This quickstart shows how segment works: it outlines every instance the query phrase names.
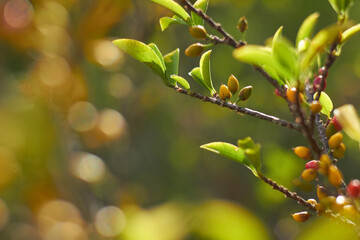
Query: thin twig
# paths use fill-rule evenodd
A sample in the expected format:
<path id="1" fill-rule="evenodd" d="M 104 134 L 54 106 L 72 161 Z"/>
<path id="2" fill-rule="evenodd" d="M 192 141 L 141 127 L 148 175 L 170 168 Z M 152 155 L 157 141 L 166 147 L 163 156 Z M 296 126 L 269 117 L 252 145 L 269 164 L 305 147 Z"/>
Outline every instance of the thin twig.
<path id="1" fill-rule="evenodd" d="M 315 206 L 312 204 L 308 202 L 303 198 L 296 194 L 298 193 L 294 192 L 293 192 L 282 186 L 278 184 L 274 181 L 260 174 L 259 173 L 259 178 L 264 182 L 272 187 L 273 189 L 278 191 L 282 193 L 288 198 L 290 198 L 296 201 L 301 205 L 307 208 L 312 211 L 314 211 L 316 212 Z"/>
<path id="2" fill-rule="evenodd" d="M 281 119 L 277 117 L 273 116 L 254 110 L 247 108 L 241 107 L 236 105 L 222 100 L 218 98 L 210 97 L 191 91 L 188 91 L 179 87 L 174 86 L 173 88 L 178 92 L 185 95 L 191 96 L 191 97 L 199 99 L 205 102 L 209 102 L 229 109 L 235 111 L 239 113 L 244 114 L 258 118 L 263 120 L 268 121 L 280 126 L 295 130 L 300 131 L 300 126 L 297 124 Z"/>
<path id="3" fill-rule="evenodd" d="M 213 28 L 217 31 L 222 35 L 224 36 L 224 40 L 220 41 L 223 43 L 227 45 L 231 46 L 235 48 L 241 47 L 241 46 L 245 45 L 245 43 L 241 41 L 239 42 L 236 41 L 231 35 L 227 33 L 221 25 L 221 24 L 216 22 L 205 13 L 204 12 L 200 10 L 195 8 L 188 0 L 180 0 L 181 3 L 189 10 L 194 12 L 199 16 Z"/>

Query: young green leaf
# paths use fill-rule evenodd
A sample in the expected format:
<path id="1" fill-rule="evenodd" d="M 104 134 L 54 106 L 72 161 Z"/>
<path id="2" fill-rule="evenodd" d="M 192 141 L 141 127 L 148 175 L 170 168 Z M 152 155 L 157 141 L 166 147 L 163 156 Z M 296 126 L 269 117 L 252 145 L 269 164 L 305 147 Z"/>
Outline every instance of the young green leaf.
<path id="1" fill-rule="evenodd" d="M 321 92 L 320 98 L 319 101 L 322 107 L 321 112 L 321 113 L 325 114 L 329 119 L 330 117 L 330 112 L 331 112 L 333 108 L 333 104 L 331 99 L 325 92 Z M 317 96 L 317 93 L 314 94 L 314 100 Z"/>
<path id="2" fill-rule="evenodd" d="M 255 167 L 256 171 L 260 173 L 261 171 L 262 162 L 261 161 L 261 155 L 260 146 L 259 144 L 255 144 L 257 145 L 253 148 L 246 148 L 244 152 L 247 157 L 250 161 L 253 166 Z"/>
<path id="3" fill-rule="evenodd" d="M 228 143 L 222 142 L 213 142 L 211 143 L 205 144 L 200 147 L 204 149 L 221 155 L 231 159 L 242 164 L 252 171 L 252 173 L 256 176 L 258 176 L 256 169 L 252 164 L 248 158 L 246 157 L 245 152 L 244 150 L 234 145 Z"/>
<path id="4" fill-rule="evenodd" d="M 340 1 L 342 0 L 328 0 L 332 7 L 335 11 L 335 12 L 339 14 L 340 12 Z"/>
<path id="5" fill-rule="evenodd" d="M 281 79 L 277 73 L 274 69 L 267 65 L 263 65 L 262 68 L 266 73 L 278 82 L 280 86 L 284 85 L 286 83 L 285 80 Z"/>
<path id="6" fill-rule="evenodd" d="M 286 72 L 286 76 L 291 76 L 290 80 L 291 79 L 296 79 L 297 69 L 297 56 L 295 50 L 290 44 L 288 44 L 283 40 L 278 40 L 280 41 L 276 41 L 273 45 L 273 56 L 276 60 L 281 67 L 282 65 L 282 70 Z"/>
<path id="7" fill-rule="evenodd" d="M 312 14 L 305 19 L 302 24 L 298 31 L 296 41 L 296 47 L 298 47 L 300 41 L 305 39 L 307 38 L 311 39 L 311 35 L 315 26 L 316 23 L 319 17 L 319 13 L 317 12 L 316 12 Z"/>
<path id="8" fill-rule="evenodd" d="M 201 74 L 200 67 L 195 67 L 197 68 L 192 69 L 190 73 L 189 71 L 189 75 L 200 85 L 206 89 L 208 89 L 210 91 L 212 90 L 208 88 L 205 84 L 203 80 L 203 78 Z"/>
<path id="9" fill-rule="evenodd" d="M 176 14 L 175 16 L 171 18 L 169 17 L 164 17 L 159 20 L 160 26 L 162 31 L 163 31 L 169 27 L 170 26 L 174 24 L 183 24 L 188 25 L 182 18 L 178 18 L 178 16 L 176 19 Z"/>
<path id="10" fill-rule="evenodd" d="M 351 27 L 346 30 L 342 33 L 342 35 L 341 39 L 340 44 L 342 44 L 348 40 L 354 35 L 359 32 L 360 32 L 360 24 L 358 24 L 356 25 Z"/>
<path id="11" fill-rule="evenodd" d="M 208 6 L 209 0 L 198 0 L 194 3 L 194 7 L 201 10 L 205 13 L 206 13 Z M 204 25 L 204 20 L 199 16 L 196 13 L 192 12 L 191 11 L 191 15 L 194 25 Z"/>
<path id="12" fill-rule="evenodd" d="M 210 60 L 211 49 L 203 54 L 200 60 L 200 70 L 202 77 L 203 80 L 205 84 L 208 88 L 212 95 L 217 92 L 214 89 L 211 77 Z"/>
<path id="13" fill-rule="evenodd" d="M 336 24 L 328 27 L 324 29 L 317 33 L 313 39 L 311 40 L 310 45 L 304 54 L 303 55 L 300 64 L 301 69 L 304 70 L 311 64 L 318 53 L 321 53 L 331 44 L 339 37 L 340 31 L 344 28 Z"/>
<path id="14" fill-rule="evenodd" d="M 162 64 L 162 68 L 165 69 L 166 69 L 166 67 L 163 56 L 162 55 L 162 54 L 156 44 L 152 43 L 148 44 L 148 45 L 156 54 L 160 60 Z"/>
<path id="15" fill-rule="evenodd" d="M 334 110 L 334 115 L 336 116 L 336 120 L 340 123 L 343 129 L 349 137 L 356 141 L 360 142 L 360 121 L 356 110 L 354 106 L 350 104 L 346 104 Z"/>
<path id="16" fill-rule="evenodd" d="M 175 85 L 175 83 L 171 77 L 170 76 L 174 74 L 176 75 L 178 74 L 179 60 L 179 49 L 177 49 L 169 53 L 164 56 L 164 60 L 166 68 L 166 75 L 167 79 L 171 82 L 172 85 Z"/>
<path id="17" fill-rule="evenodd" d="M 166 81 L 165 72 L 165 68 L 162 61 L 161 60 L 155 51 L 149 46 L 139 41 L 131 39 L 118 39 L 113 41 L 114 44 L 123 51 L 125 52 L 137 60 L 144 63 L 150 67 L 153 71 L 161 77 L 166 85 L 171 85 Z"/>
<path id="18" fill-rule="evenodd" d="M 273 37 L 272 42 L 272 49 L 274 46 L 274 44 L 282 39 L 282 34 L 283 26 L 281 26 L 276 32 Z"/>
<path id="19" fill-rule="evenodd" d="M 150 0 L 153 2 L 158 3 L 158 4 L 163 6 L 174 12 L 177 15 L 187 22 L 190 26 L 192 23 L 191 19 L 189 15 L 179 4 L 172 0 Z"/>
<path id="20" fill-rule="evenodd" d="M 238 48 L 233 51 L 233 57 L 238 60 L 242 62 L 260 67 L 264 65 L 266 65 L 274 70 L 280 77 L 285 79 L 294 77 L 293 76 L 293 75 L 288 73 L 290 72 L 289 71 L 283 68 L 276 60 L 272 55 L 271 50 L 271 48 L 261 46 L 253 45 L 245 45 L 245 46 Z"/>
<path id="21" fill-rule="evenodd" d="M 255 146 L 255 143 L 251 137 L 247 137 L 243 139 L 239 139 L 238 142 L 237 141 L 239 147 L 243 149 L 251 148 L 255 148 L 256 144 Z"/>
<path id="22" fill-rule="evenodd" d="M 190 85 L 187 80 L 180 76 L 174 75 L 174 74 L 169 77 L 172 79 L 183 86 L 186 90 L 189 90 L 190 89 Z"/>

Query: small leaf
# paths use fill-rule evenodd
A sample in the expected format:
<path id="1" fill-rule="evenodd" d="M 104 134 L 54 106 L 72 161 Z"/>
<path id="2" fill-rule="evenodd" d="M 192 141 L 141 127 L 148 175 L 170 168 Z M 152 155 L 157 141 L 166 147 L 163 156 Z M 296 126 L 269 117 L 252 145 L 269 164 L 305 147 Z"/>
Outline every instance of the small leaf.
<path id="1" fill-rule="evenodd" d="M 356 141 L 360 142 L 360 121 L 356 110 L 354 106 L 350 104 L 346 104 L 334 110 L 334 115 L 336 116 L 336 120 L 339 122 L 343 129 L 349 137 Z"/>
<path id="2" fill-rule="evenodd" d="M 174 74 L 176 75 L 178 74 L 179 60 L 179 49 L 177 49 L 169 53 L 164 56 L 164 63 L 166 67 L 166 72 L 165 72 L 167 79 L 172 83 L 170 84 L 175 85 L 175 83 L 171 77 L 170 76 Z"/>
<path id="3" fill-rule="evenodd" d="M 342 35 L 341 39 L 340 44 L 342 44 L 348 40 L 354 35 L 359 32 L 360 32 L 360 24 L 358 24 L 356 25 L 351 27 L 346 30 L 342 33 Z"/>
<path id="4" fill-rule="evenodd" d="M 250 169 L 255 176 L 259 176 L 258 175 L 255 168 L 246 156 L 244 150 L 234 145 L 228 143 L 222 142 L 213 142 L 200 146 L 204 149 L 221 155 L 231 159 L 244 165 L 249 169 Z"/>
<path id="5" fill-rule="evenodd" d="M 177 18 L 172 17 L 174 18 L 166 17 L 164 17 L 159 20 L 159 21 L 162 32 L 163 31 L 169 27 L 170 26 L 174 24 L 183 24 L 187 25 L 186 21 L 185 23 L 181 18 L 175 19 Z M 179 19 L 180 19 L 182 20 L 180 21 Z"/>
<path id="6" fill-rule="evenodd" d="M 285 81 L 281 79 L 274 69 L 266 65 L 263 65 L 262 68 L 266 73 L 278 82 L 280 86 L 284 85 L 285 83 Z"/>
<path id="7" fill-rule="evenodd" d="M 233 51 L 233 57 L 238 60 L 246 63 L 260 67 L 264 65 L 266 65 L 274 70 L 277 74 L 285 79 L 287 78 L 291 78 L 292 76 L 289 72 L 289 71 L 285 69 L 280 65 L 278 63 L 274 58 L 271 53 L 271 48 L 261 46 L 253 45 L 245 45 L 245 46 L 238 48 Z"/>
<path id="8" fill-rule="evenodd" d="M 211 49 L 203 54 L 200 60 L 200 70 L 203 80 L 205 84 L 208 88 L 212 96 L 216 92 L 215 89 L 214 89 L 211 77 L 210 60 Z"/>
<path id="9" fill-rule="evenodd" d="M 339 37 L 340 32 L 342 29 L 342 27 L 336 24 L 328 27 L 324 29 L 317 33 L 313 39 L 311 40 L 310 45 L 306 51 L 304 53 L 300 63 L 301 69 L 305 69 L 311 64 L 318 53 L 321 53 L 331 44 Z"/>
<path id="10" fill-rule="evenodd" d="M 256 144 L 255 146 L 255 143 L 251 137 L 247 137 L 243 139 L 239 139 L 238 142 L 237 141 L 239 147 L 243 149 L 250 148 L 255 148 Z"/>
<path id="11" fill-rule="evenodd" d="M 335 11 L 335 12 L 339 14 L 340 12 L 339 0 L 328 0 L 332 7 Z"/>
<path id="12" fill-rule="evenodd" d="M 179 4 L 172 0 L 150 0 L 153 2 L 158 3 L 158 4 L 163 6 L 174 12 L 177 15 L 187 22 L 190 26 L 191 24 L 191 19 L 189 15 Z"/>
<path id="13" fill-rule="evenodd" d="M 319 13 L 317 12 L 316 12 L 312 14 L 305 19 L 302 24 L 298 31 L 296 41 L 296 46 L 298 47 L 299 42 L 307 38 L 311 39 L 311 35 L 315 26 L 316 23 L 319 17 Z"/>
<path id="14" fill-rule="evenodd" d="M 292 79 L 296 79 L 297 69 L 297 57 L 294 49 L 288 44 L 285 41 L 281 40 L 280 41 L 276 41 L 273 46 L 273 55 L 276 60 L 282 67 L 283 71 L 286 71 L 286 75 L 288 76 L 292 76 Z"/>
<path id="15" fill-rule="evenodd" d="M 210 89 L 206 86 L 204 82 L 201 74 L 200 67 L 197 67 L 193 69 L 192 70 L 189 74 L 197 83 L 206 89 L 208 89 L 210 91 L 212 90 Z"/>
<path id="16" fill-rule="evenodd" d="M 161 77 L 166 85 L 170 85 L 164 80 L 166 80 L 165 75 L 165 69 L 163 64 L 161 60 L 157 54 L 152 48 L 145 44 L 139 41 L 131 39 L 120 39 L 112 41 L 114 44 L 123 51 L 125 52 L 137 60 L 144 63 L 150 67 L 153 71 Z"/>
<path id="17" fill-rule="evenodd" d="M 209 0 L 198 0 L 194 3 L 194 7 L 201 10 L 205 13 L 206 13 L 208 6 Z M 196 13 L 192 12 L 191 11 L 191 15 L 194 25 L 204 25 L 204 20 L 199 16 Z"/>
<path id="18" fill-rule="evenodd" d="M 261 157 L 260 146 L 258 143 L 255 148 L 249 148 L 245 149 L 245 154 L 255 168 L 257 172 L 260 172 L 262 164 L 261 161 Z"/>
<path id="19" fill-rule="evenodd" d="M 319 101 L 322 107 L 321 112 L 322 113 L 326 115 L 327 115 L 328 118 L 330 118 L 330 112 L 331 112 L 333 108 L 333 104 L 331 99 L 325 92 L 321 92 L 320 98 Z M 317 93 L 314 94 L 314 99 L 318 98 L 317 97 Z"/>
<path id="20" fill-rule="evenodd" d="M 190 89 L 190 85 L 187 81 L 187 80 L 180 76 L 175 75 L 171 75 L 170 78 L 172 79 L 183 86 L 186 90 L 189 90 Z"/>
<path id="21" fill-rule="evenodd" d="M 162 54 L 158 48 L 156 44 L 152 43 L 148 44 L 148 45 L 156 54 L 160 60 L 162 64 L 162 68 L 165 69 L 166 69 L 166 68 L 163 56 L 162 55 Z"/>
<path id="22" fill-rule="evenodd" d="M 281 26 L 276 32 L 273 37 L 272 42 L 272 49 L 274 46 L 274 44 L 282 39 L 282 34 L 283 26 Z"/>

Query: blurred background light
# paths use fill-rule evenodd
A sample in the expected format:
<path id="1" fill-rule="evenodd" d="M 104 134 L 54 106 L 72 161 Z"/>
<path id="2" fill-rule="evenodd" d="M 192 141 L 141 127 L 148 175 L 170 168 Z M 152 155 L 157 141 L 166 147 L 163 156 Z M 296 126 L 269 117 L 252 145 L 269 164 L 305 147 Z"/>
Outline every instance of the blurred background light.
<path id="1" fill-rule="evenodd" d="M 94 105 L 89 102 L 83 101 L 79 101 L 74 104 L 69 108 L 68 115 L 68 121 L 71 127 L 76 131 L 81 132 L 85 132 L 90 130 L 96 125 L 97 117 L 97 110 Z"/>
<path id="2" fill-rule="evenodd" d="M 18 29 L 24 28 L 28 26 L 31 22 L 33 18 L 34 14 L 34 12 L 33 8 L 31 4 L 28 0 L 10 0 L 5 3 L 3 12 L 3 16 L 5 21 L 11 28 Z"/>
<path id="3" fill-rule="evenodd" d="M 126 220 L 125 216 L 123 212 L 120 208 L 113 206 L 108 206 L 99 210 L 96 215 L 95 224 L 96 229 L 102 236 L 109 237 L 114 237 L 120 234 L 123 230 L 126 224 Z"/>
<path id="4" fill-rule="evenodd" d="M 100 158 L 95 155 L 88 153 L 82 152 L 84 153 L 77 153 L 73 156 L 71 161 L 72 169 L 73 172 L 76 177 L 90 183 L 94 183 L 99 181 L 102 180 L 105 174 L 106 170 L 105 165 L 101 158 Z"/>

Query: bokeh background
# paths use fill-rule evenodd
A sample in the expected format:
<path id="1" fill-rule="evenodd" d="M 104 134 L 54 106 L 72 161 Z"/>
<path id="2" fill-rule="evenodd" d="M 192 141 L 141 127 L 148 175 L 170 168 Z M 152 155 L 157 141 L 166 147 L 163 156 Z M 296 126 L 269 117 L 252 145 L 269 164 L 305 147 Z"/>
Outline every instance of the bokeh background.
<path id="1" fill-rule="evenodd" d="M 236 144 L 237 139 L 250 136 L 262 145 L 262 153 L 266 175 L 307 198 L 316 196 L 310 191 L 313 186 L 300 184 L 298 177 L 306 163 L 294 155 L 291 148 L 306 143 L 299 133 L 245 116 L 241 116 L 222 108 L 181 95 L 168 88 L 145 66 L 119 51 L 110 41 L 119 38 L 130 38 L 158 45 L 163 54 L 180 47 L 180 74 L 188 79 L 194 90 L 202 91 L 186 74 L 198 64 L 199 58 L 189 58 L 184 55 L 184 48 L 196 41 L 188 35 L 186 26 L 173 26 L 161 33 L 158 21 L 160 17 L 173 15 L 165 9 L 146 0 L 0 0 L 0 240 L 74 240 L 107 239 L 142 240 L 219 239 L 310 239 L 309 232 L 314 236 L 315 226 L 334 229 L 314 218 L 302 225 L 292 221 L 290 213 L 305 210 L 261 182 L 242 166 L 199 148 L 202 144 L 214 141 L 224 141 Z M 318 10 L 320 14 L 317 30 L 336 21 L 336 16 L 327 1 L 291 0 L 211 0 L 208 13 L 236 38 L 241 38 L 235 26 L 240 16 L 246 16 L 250 25 L 245 38 L 249 43 L 263 44 L 280 26 L 284 26 L 284 35 L 294 42 L 299 25 L 308 15 Z M 241 86 L 253 85 L 254 89 L 252 97 L 242 105 L 291 120 L 286 103 L 274 95 L 272 87 L 253 68 L 235 61 L 231 56 L 231 48 L 217 45 L 212 52 L 212 76 L 217 89 L 232 73 L 238 78 Z M 346 43 L 341 56 L 329 72 L 327 93 L 332 97 L 335 107 L 350 102 L 359 108 L 360 52 L 358 35 Z M 358 145 L 346 138 L 347 150 L 346 157 L 338 163 L 348 181 L 359 176 Z M 350 13 L 351 19 L 360 23 L 360 4 L 356 3 Z"/>

